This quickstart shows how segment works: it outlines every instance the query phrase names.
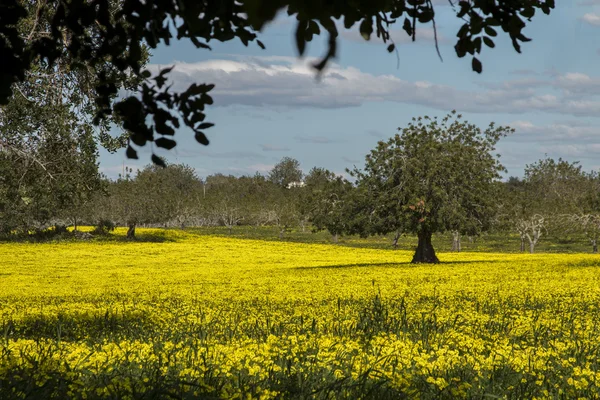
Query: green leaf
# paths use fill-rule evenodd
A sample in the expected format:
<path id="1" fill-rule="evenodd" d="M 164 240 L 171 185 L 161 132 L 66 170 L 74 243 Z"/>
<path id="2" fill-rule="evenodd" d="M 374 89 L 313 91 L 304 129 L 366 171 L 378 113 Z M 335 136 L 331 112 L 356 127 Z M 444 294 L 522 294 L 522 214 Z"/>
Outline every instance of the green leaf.
<path id="1" fill-rule="evenodd" d="M 306 22 L 304 21 L 298 21 L 295 34 L 297 50 L 298 50 L 300 56 L 303 56 L 305 49 L 306 45 L 305 38 Z"/>
<path id="2" fill-rule="evenodd" d="M 155 140 L 155 144 L 159 147 L 169 150 L 170 150 L 176 146 L 176 142 L 174 140 L 166 138 L 160 138 Z"/>
<path id="3" fill-rule="evenodd" d="M 370 41 L 370 37 L 373 32 L 373 23 L 372 19 L 368 18 L 365 18 L 361 23 L 359 29 L 360 33 L 364 40 Z"/>
<path id="4" fill-rule="evenodd" d="M 195 133 L 195 137 L 196 141 L 206 146 L 207 145 L 209 144 L 209 141 L 205 134 L 199 131 Z"/>
<path id="5" fill-rule="evenodd" d="M 130 146 L 128 146 L 126 150 L 126 157 L 129 159 L 138 159 L 137 151 Z"/>
<path id="6" fill-rule="evenodd" d="M 152 154 L 151 159 L 154 164 L 162 167 L 166 167 L 166 164 L 164 160 L 160 157 L 154 154 Z"/>
<path id="7" fill-rule="evenodd" d="M 472 68 L 474 72 L 481 73 L 482 71 L 482 63 L 475 57 L 473 57 L 472 62 Z"/>
<path id="8" fill-rule="evenodd" d="M 215 124 L 206 122 L 201 124 L 195 129 L 207 129 L 213 126 Z"/>
<path id="9" fill-rule="evenodd" d="M 485 32 L 488 36 L 495 37 L 497 36 L 497 33 L 495 29 L 489 26 L 487 26 L 484 28 Z"/>

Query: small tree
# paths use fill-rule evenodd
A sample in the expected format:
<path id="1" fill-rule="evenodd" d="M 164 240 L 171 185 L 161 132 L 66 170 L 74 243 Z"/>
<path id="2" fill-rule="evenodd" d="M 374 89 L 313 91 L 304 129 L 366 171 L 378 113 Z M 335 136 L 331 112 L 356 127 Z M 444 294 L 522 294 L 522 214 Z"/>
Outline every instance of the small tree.
<path id="1" fill-rule="evenodd" d="M 499 139 L 514 131 L 508 127 L 497 127 L 492 123 L 485 131 L 465 121 L 454 111 L 439 122 L 437 118 L 419 117 L 386 142 L 382 142 L 367 156 L 364 171 L 356 169 L 350 173 L 357 179 L 358 185 L 364 187 L 382 220 L 395 220 L 394 224 L 378 224 L 374 233 L 384 234 L 398 230 L 418 234 L 418 244 L 412 263 L 439 263 L 431 242 L 432 233 L 456 230 L 464 234 L 475 235 L 489 229 L 496 206 L 496 184 L 504 168 L 500 163 L 497 155 L 492 154 Z"/>
<path id="2" fill-rule="evenodd" d="M 268 178 L 271 182 L 283 188 L 287 188 L 292 184 L 301 182 L 304 174 L 300 168 L 300 164 L 298 160 L 289 157 L 285 157 L 273 167 L 269 173 Z"/>
<path id="3" fill-rule="evenodd" d="M 205 199 L 206 205 L 215 218 L 224 226 L 228 228 L 229 234 L 231 234 L 234 226 L 236 226 L 247 217 L 248 196 L 247 189 L 241 180 L 236 177 L 231 175 L 227 176 L 220 174 L 216 174 L 206 178 L 206 195 Z"/>
<path id="4" fill-rule="evenodd" d="M 352 188 L 352 184 L 346 180 L 325 169 L 313 168 L 306 179 L 306 189 L 308 194 L 303 206 L 309 208 L 308 214 L 315 230 L 321 230 L 326 229 L 332 236 L 332 240 L 337 243 L 340 234 L 347 230 L 347 206 L 349 198 L 348 195 Z"/>
<path id="5" fill-rule="evenodd" d="M 530 253 L 534 252 L 536 246 L 544 233 L 562 234 L 572 228 L 572 216 L 581 214 L 583 202 L 585 195 L 586 177 L 578 162 L 571 163 L 561 159 L 555 160 L 548 157 L 526 166 L 520 197 L 520 213 L 515 216 L 515 226 L 522 239 L 522 252 L 524 248 L 524 239 L 528 240 Z"/>

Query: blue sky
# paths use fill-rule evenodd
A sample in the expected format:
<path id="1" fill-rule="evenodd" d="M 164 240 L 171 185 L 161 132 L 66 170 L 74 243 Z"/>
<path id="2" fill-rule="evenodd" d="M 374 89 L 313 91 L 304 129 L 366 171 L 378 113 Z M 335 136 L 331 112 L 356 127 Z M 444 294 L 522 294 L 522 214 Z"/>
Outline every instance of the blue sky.
<path id="1" fill-rule="evenodd" d="M 522 176 L 525 165 L 547 156 L 581 162 L 585 170 L 600 170 L 600 49 L 596 39 L 600 33 L 600 0 L 560 1 L 550 16 L 537 14 L 524 33 L 534 41 L 522 45 L 522 55 L 514 51 L 509 40 L 503 37 L 497 40 L 495 49 L 485 48 L 479 58 L 483 63 L 483 75 L 471 71 L 471 58 L 459 59 L 454 52 L 455 36 L 461 24 L 450 7 L 442 0 L 436 0 L 436 20 L 443 63 L 436 54 L 431 26 L 420 26 L 415 43 L 410 42 L 400 26 L 394 26 L 392 36 L 398 45 L 400 61 L 375 37 L 366 43 L 358 33 L 358 26 L 340 34 L 337 59 L 330 66 L 320 83 L 306 63 L 324 53 L 326 37 L 317 37 L 308 45 L 307 58 L 298 60 L 293 42 L 294 22 L 282 16 L 258 36 L 267 48 L 263 51 L 254 43 L 247 47 L 238 42 L 212 43 L 213 51 L 197 49 L 186 40 L 153 50 L 150 69 L 176 65 L 171 74 L 174 88 L 183 88 L 194 82 L 217 84 L 212 93 L 216 103 L 207 109 L 207 120 L 216 124 L 206 132 L 212 144 L 206 147 L 196 143 L 190 130 L 182 129 L 175 135 L 178 145 L 173 151 L 159 153 L 173 163 L 185 163 L 195 168 L 201 178 L 217 172 L 236 175 L 265 173 L 284 156 L 298 158 L 305 173 L 315 165 L 342 174 L 346 167 L 363 166 L 364 157 L 378 142 L 393 135 L 413 117 L 425 115 L 442 117 L 453 108 L 484 129 L 490 122 L 514 127 L 517 132 L 499 143 L 498 150 L 509 175 Z M 140 151 L 140 160 L 127 160 L 124 149 L 112 155 L 102 150 L 100 160 L 101 171 L 115 178 L 125 165 L 135 169 L 149 163 L 150 147 Z"/>

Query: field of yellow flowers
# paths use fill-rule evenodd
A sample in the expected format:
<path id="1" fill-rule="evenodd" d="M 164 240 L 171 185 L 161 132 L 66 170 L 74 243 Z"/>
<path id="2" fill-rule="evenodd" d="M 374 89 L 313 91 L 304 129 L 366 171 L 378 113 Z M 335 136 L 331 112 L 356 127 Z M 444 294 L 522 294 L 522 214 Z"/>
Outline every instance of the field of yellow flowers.
<path id="1" fill-rule="evenodd" d="M 483 253 L 440 254 L 443 264 L 411 266 L 409 252 L 352 248 L 329 245 L 234 239 L 163 230 L 161 242 L 98 241 L 70 243 L 0 244 L 0 398 L 154 399 L 225 398 L 374 398 L 379 399 L 524 398 L 599 398 L 600 389 L 600 262 L 597 255 L 515 255 Z"/>

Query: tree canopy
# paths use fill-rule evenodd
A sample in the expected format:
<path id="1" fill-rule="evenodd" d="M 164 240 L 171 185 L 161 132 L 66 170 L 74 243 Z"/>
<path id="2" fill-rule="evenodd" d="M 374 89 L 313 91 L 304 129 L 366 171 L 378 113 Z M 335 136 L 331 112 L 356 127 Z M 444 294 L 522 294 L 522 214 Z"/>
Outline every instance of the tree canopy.
<path id="1" fill-rule="evenodd" d="M 153 0 L 52 0 L 42 1 L 2 0 L 0 8 L 0 105 L 6 105 L 16 89 L 16 84 L 25 82 L 29 73 L 42 63 L 50 68 L 65 66 L 74 74 L 94 72 L 93 78 L 84 81 L 94 104 L 94 123 L 100 125 L 114 117 L 129 135 L 128 157 L 137 158 L 136 147 L 152 142 L 158 147 L 170 149 L 177 145 L 173 137 L 177 129 L 184 125 L 192 129 L 198 142 L 209 144 L 204 131 L 214 125 L 205 121 L 205 107 L 213 103 L 210 93 L 214 86 L 209 83 L 191 85 L 183 92 L 174 92 L 166 84 L 171 68 L 164 68 L 154 75 L 144 67 L 146 58 L 144 46 L 154 49 L 160 44 L 169 45 L 173 39 L 189 39 L 198 49 L 210 49 L 210 41 L 227 41 L 239 39 L 245 46 L 254 41 L 264 49 L 257 35 L 282 9 L 297 20 L 295 38 L 298 53 L 303 56 L 307 42 L 322 34 L 327 34 L 327 50 L 322 59 L 313 65 L 317 73 L 323 70 L 329 61 L 337 56 L 338 27 L 335 20 L 342 21 L 345 28 L 357 27 L 365 41 L 375 36 L 387 44 L 387 51 L 396 51 L 389 34 L 390 25 L 399 24 L 414 41 L 420 24 L 433 23 L 435 32 L 435 0 L 359 0 L 355 2 L 303 0 Z M 449 0 L 452 10 L 463 23 L 458 32 L 455 48 L 458 57 L 472 56 L 472 70 L 482 73 L 482 64 L 478 58 L 484 46 L 492 48 L 499 29 L 508 35 L 516 51 L 520 52 L 522 43 L 530 40 L 522 31 L 538 10 L 548 15 L 555 5 L 555 0 L 527 0 L 497 1 L 483 0 L 457 1 Z M 115 100 L 127 77 L 141 81 L 135 94 Z M 163 165 L 162 159 L 152 154 L 153 162 Z M 31 27 L 30 31 L 22 31 L 26 21 Z"/>

